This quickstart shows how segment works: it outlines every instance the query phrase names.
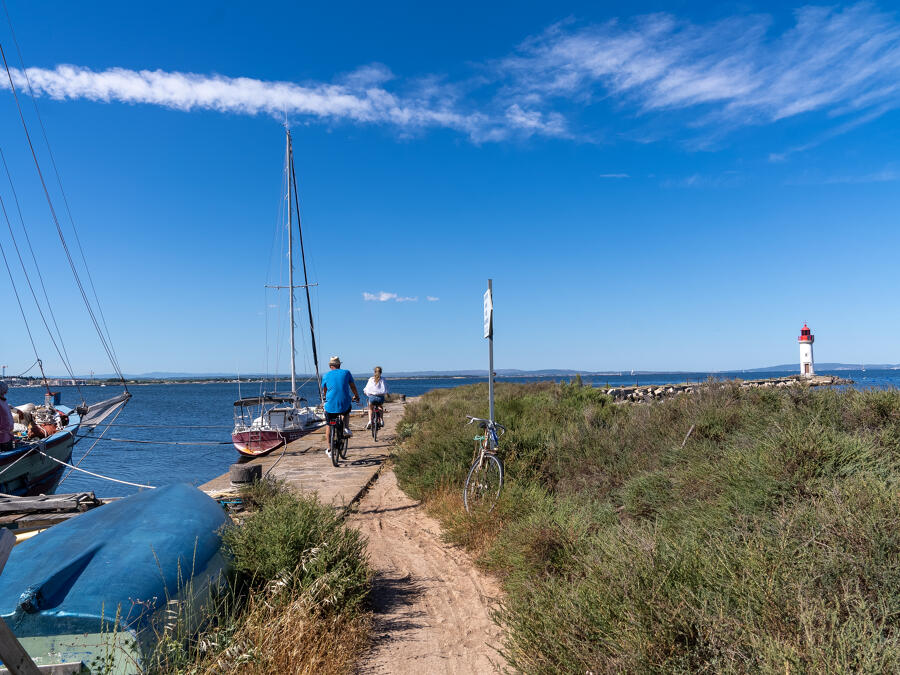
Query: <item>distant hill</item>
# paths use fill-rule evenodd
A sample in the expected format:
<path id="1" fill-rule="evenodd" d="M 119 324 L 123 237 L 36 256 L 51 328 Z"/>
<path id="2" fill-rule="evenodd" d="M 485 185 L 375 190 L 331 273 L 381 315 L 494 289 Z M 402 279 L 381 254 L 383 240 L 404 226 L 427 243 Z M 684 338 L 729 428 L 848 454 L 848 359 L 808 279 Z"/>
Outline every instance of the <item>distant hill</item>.
<path id="1" fill-rule="evenodd" d="M 535 370 L 513 369 L 496 369 L 496 374 L 501 377 L 570 377 L 580 374 L 584 376 L 618 376 L 632 373 L 631 369 L 621 370 L 593 371 L 569 369 L 543 369 Z M 153 371 L 140 374 L 125 374 L 125 379 L 154 380 L 182 380 L 215 378 L 230 379 L 238 378 L 235 373 L 218 372 L 206 373 L 194 373 L 167 371 Z M 755 368 L 740 369 L 725 371 L 691 371 L 675 370 L 667 371 L 635 370 L 633 374 L 638 376 L 708 372 L 712 374 L 721 373 L 746 373 L 799 372 L 799 363 L 791 363 Z M 390 378 L 487 377 L 487 369 L 473 369 L 471 370 L 453 370 L 391 371 L 385 375 Z M 816 362 L 815 367 L 820 371 L 859 370 L 863 368 L 871 370 L 885 370 L 900 369 L 900 364 L 862 364 L 823 362 Z M 258 373 L 240 373 L 240 380 L 271 378 L 272 374 Z M 95 379 L 118 379 L 114 374 L 94 374 Z M 298 374 L 298 378 L 305 379 L 314 377 L 310 374 Z M 288 374 L 280 374 L 277 379 L 290 379 Z M 88 375 L 78 375 L 78 379 L 89 379 Z M 54 378 L 67 376 L 49 375 Z M 364 373 L 354 373 L 359 377 Z"/>
<path id="2" fill-rule="evenodd" d="M 881 370 L 900 369 L 900 364 L 853 364 L 843 363 L 815 362 L 815 370 L 860 370 L 864 368 L 871 370 Z M 795 371 L 799 372 L 799 364 L 794 363 L 771 366 L 762 368 L 746 369 L 746 372 L 766 372 L 787 371 L 791 372 Z"/>

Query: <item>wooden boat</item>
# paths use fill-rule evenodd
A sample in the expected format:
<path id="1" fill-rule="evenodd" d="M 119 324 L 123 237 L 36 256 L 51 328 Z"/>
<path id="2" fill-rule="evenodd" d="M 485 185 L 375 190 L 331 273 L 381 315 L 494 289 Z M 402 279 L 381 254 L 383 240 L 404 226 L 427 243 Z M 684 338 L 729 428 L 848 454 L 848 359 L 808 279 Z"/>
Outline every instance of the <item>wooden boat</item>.
<path id="1" fill-rule="evenodd" d="M 271 395 L 258 397 L 244 398 L 234 402 L 236 426 L 231 439 L 241 455 L 252 457 L 262 456 L 322 426 L 323 422 L 321 414 L 314 407 L 297 405 L 306 400 L 292 395 Z M 258 415 L 254 416 L 256 410 L 260 411 Z"/>
<path id="2" fill-rule="evenodd" d="M 219 504 L 195 488 L 185 484 L 174 484 L 126 497 L 62 522 L 15 547 L 0 577 L 0 614 L 38 665 L 76 662 L 103 663 L 105 673 L 142 673 L 156 645 L 177 618 L 183 620 L 191 633 L 200 625 L 211 602 L 224 583 L 225 561 L 220 550 L 220 531 L 227 518 Z"/>
<path id="3" fill-rule="evenodd" d="M 290 130 L 286 131 L 285 171 L 287 187 L 287 202 L 288 254 L 289 278 L 287 287 L 277 286 L 273 288 L 285 288 L 289 291 L 291 390 L 288 394 L 264 393 L 257 397 L 239 399 L 234 405 L 235 426 L 232 435 L 232 440 L 235 447 L 243 456 L 252 457 L 262 456 L 322 426 L 325 422 L 321 402 L 319 407 L 310 406 L 305 398 L 300 397 L 297 391 L 295 329 L 294 288 L 305 288 L 313 358 L 318 388 L 321 393 L 321 388 L 307 272 L 300 220 Z M 304 284 L 299 286 L 294 285 L 293 244 L 293 214 L 296 207 L 298 234 L 304 279 Z"/>
<path id="4" fill-rule="evenodd" d="M 56 487 L 66 467 L 60 462 L 70 462 L 76 436 L 81 423 L 81 417 L 78 412 L 65 406 L 60 405 L 45 410 L 46 419 L 52 419 L 55 431 L 46 423 L 41 425 L 49 435 L 44 439 L 16 440 L 14 449 L 0 452 L 0 493 L 9 495 L 24 496 L 50 493 Z"/>

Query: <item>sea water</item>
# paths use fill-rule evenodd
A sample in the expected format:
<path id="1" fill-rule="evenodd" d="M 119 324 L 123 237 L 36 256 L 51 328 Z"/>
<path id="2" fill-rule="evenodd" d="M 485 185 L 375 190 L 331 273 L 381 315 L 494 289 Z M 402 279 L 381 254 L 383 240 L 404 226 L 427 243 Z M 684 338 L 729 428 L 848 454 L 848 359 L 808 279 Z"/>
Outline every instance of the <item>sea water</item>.
<path id="1" fill-rule="evenodd" d="M 230 440 L 235 399 L 260 394 L 259 383 L 237 383 L 218 383 L 202 384 L 147 384 L 128 387 L 133 397 L 97 443 L 95 438 L 105 429 L 102 424 L 94 434 L 78 439 L 72 460 L 85 470 L 129 482 L 155 486 L 176 482 L 200 485 L 228 471 L 228 467 L 239 458 Z M 597 387 L 661 384 L 690 381 L 701 382 L 710 377 L 751 379 L 797 375 L 793 372 L 748 373 L 737 371 L 710 373 L 675 373 L 637 374 L 623 373 L 583 376 L 583 382 Z M 433 389 L 485 382 L 484 377 L 394 378 L 385 377 L 390 391 L 415 397 Z M 57 493 L 93 491 L 100 497 L 126 496 L 140 488 L 97 478 L 80 472 L 72 472 L 58 488 Z M 900 370 L 822 371 L 853 380 L 857 388 L 879 388 L 900 387 Z M 84 399 L 88 404 L 116 396 L 122 387 L 90 385 L 77 389 L 73 387 L 52 387 L 61 392 L 61 403 L 73 407 Z M 12 388 L 7 396 L 11 405 L 43 401 L 42 388 Z M 498 382 L 568 381 L 569 377 L 501 377 Z M 299 390 L 313 402 L 318 400 L 314 383 L 306 383 Z M 357 376 L 360 391 L 367 376 Z M 467 411 L 459 411 L 461 424 Z M 287 387 L 282 383 L 279 388 L 283 392 Z"/>

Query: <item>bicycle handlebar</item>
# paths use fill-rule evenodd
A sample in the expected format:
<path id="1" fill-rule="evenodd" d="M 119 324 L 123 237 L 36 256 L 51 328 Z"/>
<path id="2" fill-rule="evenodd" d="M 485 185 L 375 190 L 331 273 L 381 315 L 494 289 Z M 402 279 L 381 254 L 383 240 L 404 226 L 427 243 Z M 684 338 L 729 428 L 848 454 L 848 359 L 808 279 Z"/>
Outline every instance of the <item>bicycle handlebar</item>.
<path id="1" fill-rule="evenodd" d="M 490 426 L 501 430 L 501 433 L 505 433 L 507 430 L 505 426 L 487 419 L 479 418 L 467 415 L 466 417 L 470 420 L 467 424 L 471 424 L 477 422 L 486 427 Z"/>

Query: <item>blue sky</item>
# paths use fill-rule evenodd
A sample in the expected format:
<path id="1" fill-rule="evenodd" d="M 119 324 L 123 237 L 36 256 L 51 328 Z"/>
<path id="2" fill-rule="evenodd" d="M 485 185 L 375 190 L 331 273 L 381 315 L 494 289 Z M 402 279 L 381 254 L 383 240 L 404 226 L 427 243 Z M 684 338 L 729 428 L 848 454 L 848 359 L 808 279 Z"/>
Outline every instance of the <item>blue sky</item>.
<path id="1" fill-rule="evenodd" d="M 900 89 L 900 12 L 880 3 L 834 5 L 655 2 L 619 3 L 456 3 L 443 9 L 416 3 L 343 3 L 333 8 L 271 3 L 231 4 L 28 3 L 5 0 L 122 367 L 126 371 L 257 371 L 275 368 L 276 322 L 287 300 L 263 289 L 281 267 L 277 231 L 285 114 L 292 127 L 322 356 L 337 353 L 357 372 L 379 363 L 387 371 L 484 367 L 486 345 L 480 336 L 481 296 L 488 277 L 494 278 L 497 368 L 725 370 L 795 361 L 799 327 L 807 320 L 815 332 L 818 361 L 898 362 L 896 311 L 900 156 L 897 129 Z M 7 84 L 0 83 L 0 139 L 74 371 L 110 371 L 61 254 Z M 3 362 L 18 373 L 35 360 L 26 335 L 19 328 L 5 331 Z M 21 99 L 58 212 L 65 213 L 29 99 Z M 28 297 L 29 323 L 49 372 L 63 368 Z M 9 27 L 2 16 L 0 37 L 19 90 L 27 87 Z M 0 280 L 11 326 L 20 326 L 9 279 Z M 0 194 L 20 231 L 5 175 L 0 175 Z M 0 242 L 11 252 L 6 223 L 0 219 Z M 19 292 L 27 295 L 20 268 L 13 262 Z"/>

